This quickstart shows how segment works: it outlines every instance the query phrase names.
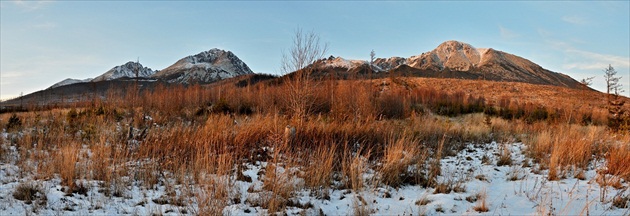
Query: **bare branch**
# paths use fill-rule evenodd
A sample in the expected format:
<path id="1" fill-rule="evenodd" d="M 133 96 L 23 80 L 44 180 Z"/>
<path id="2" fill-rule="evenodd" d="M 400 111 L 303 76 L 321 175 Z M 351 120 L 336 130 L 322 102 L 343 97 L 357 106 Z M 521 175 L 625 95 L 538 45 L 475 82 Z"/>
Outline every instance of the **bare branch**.
<path id="1" fill-rule="evenodd" d="M 287 97 L 290 107 L 294 116 L 300 119 L 304 118 L 314 105 L 314 100 L 312 96 L 312 90 L 314 83 L 309 77 L 315 68 L 315 64 L 319 59 L 323 59 L 328 49 L 326 44 L 321 45 L 319 36 L 313 32 L 304 33 L 299 27 L 294 34 L 292 46 L 288 52 L 283 52 L 281 68 L 282 73 L 286 75 L 293 73 L 291 76 L 288 76 L 287 85 L 289 89 Z"/>

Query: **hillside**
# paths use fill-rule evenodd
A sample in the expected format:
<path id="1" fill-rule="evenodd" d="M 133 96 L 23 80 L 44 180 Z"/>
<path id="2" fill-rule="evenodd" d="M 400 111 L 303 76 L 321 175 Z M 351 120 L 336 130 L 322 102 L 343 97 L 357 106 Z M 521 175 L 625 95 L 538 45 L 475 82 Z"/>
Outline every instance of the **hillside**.
<path id="1" fill-rule="evenodd" d="M 135 79 L 122 77 L 117 79 L 95 82 L 78 82 L 37 91 L 19 98 L 6 101 L 0 102 L 0 107 L 17 107 L 21 105 L 28 108 L 35 108 L 49 105 L 62 106 L 66 103 L 70 103 L 90 101 L 97 97 L 99 100 L 107 98 L 108 93 L 124 94 L 127 89 L 131 89 L 136 83 Z M 159 85 L 168 85 L 168 83 L 146 79 L 139 79 L 137 83 L 138 83 L 140 91 L 150 90 Z"/>
<path id="2" fill-rule="evenodd" d="M 335 81 L 337 85 L 346 86 L 362 86 L 367 83 L 372 86 L 372 90 L 377 91 L 404 91 L 432 90 L 449 94 L 461 93 L 475 97 L 483 97 L 486 103 L 491 105 L 498 106 L 502 99 L 509 99 L 510 101 L 522 104 L 533 104 L 547 107 L 551 109 L 563 109 L 572 110 L 575 112 L 587 110 L 591 110 L 602 118 L 605 118 L 606 94 L 590 89 L 577 89 L 555 86 L 543 85 L 518 82 L 496 81 L 473 79 L 425 77 L 419 77 L 415 74 L 409 74 L 405 76 L 393 78 L 377 78 L 370 80 L 339 80 Z M 277 86 L 279 82 L 282 78 L 265 77 L 265 79 L 247 76 L 241 76 L 233 79 L 229 79 L 209 85 L 210 88 L 227 89 L 247 86 L 248 80 L 254 79 L 257 81 L 249 81 L 250 85 L 258 85 L 258 88 L 263 88 L 259 85 L 270 87 Z M 450 74 L 454 76 L 463 76 L 468 74 L 460 72 L 443 72 L 442 74 Z M 626 101 L 625 107 L 630 109 L 630 98 L 623 96 L 621 98 Z M 421 75 L 429 74 L 431 71 L 427 71 Z"/>
<path id="3" fill-rule="evenodd" d="M 47 89 L 51 89 L 67 85 L 69 85 L 77 83 L 82 83 L 89 82 L 93 79 L 90 78 L 81 80 L 82 79 L 76 79 L 68 78 L 66 79 L 54 84 Z"/>

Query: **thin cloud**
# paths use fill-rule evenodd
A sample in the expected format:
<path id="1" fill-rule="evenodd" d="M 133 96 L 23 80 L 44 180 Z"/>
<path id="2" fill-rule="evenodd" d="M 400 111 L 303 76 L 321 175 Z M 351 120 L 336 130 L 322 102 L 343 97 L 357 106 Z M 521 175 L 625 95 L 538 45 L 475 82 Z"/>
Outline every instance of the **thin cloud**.
<path id="1" fill-rule="evenodd" d="M 54 1 L 40 1 L 14 0 L 16 1 L 12 1 L 16 6 L 24 10 L 25 11 L 33 11 L 45 8 L 45 6 L 46 6 L 52 3 Z"/>
<path id="2" fill-rule="evenodd" d="M 573 49 L 569 43 L 562 41 L 547 39 L 544 40 L 544 41 L 548 46 L 558 50 L 564 51 L 571 50 Z"/>
<path id="3" fill-rule="evenodd" d="M 623 68 L 625 69 L 630 68 L 630 58 L 628 57 L 605 54 L 586 51 L 574 48 L 573 43 L 584 43 L 584 42 L 576 38 L 565 41 L 556 40 L 549 38 L 554 32 L 539 29 L 538 33 L 543 39 L 547 46 L 556 50 L 563 52 L 566 58 L 569 59 L 566 63 L 562 64 L 562 68 L 568 70 L 576 69 L 579 70 L 599 70 L 608 66 L 609 64 L 616 68 Z"/>
<path id="4" fill-rule="evenodd" d="M 23 76 L 22 73 L 21 73 L 17 71 L 3 71 L 1 75 L 0 73 L 0 77 L 5 78 L 13 78 Z"/>
<path id="5" fill-rule="evenodd" d="M 44 22 L 33 25 L 33 28 L 40 29 L 52 29 L 56 27 L 57 25 L 56 23 L 48 21 Z"/>
<path id="6" fill-rule="evenodd" d="M 520 35 L 513 31 L 503 27 L 504 26 L 499 26 L 499 28 L 500 36 L 505 39 L 511 39 L 515 38 L 520 37 Z"/>
<path id="7" fill-rule="evenodd" d="M 538 28 L 537 31 L 539 35 L 543 38 L 548 38 L 554 35 L 553 34 L 551 31 L 541 28 Z"/>
<path id="8" fill-rule="evenodd" d="M 588 20 L 587 20 L 583 17 L 573 15 L 571 16 L 563 16 L 561 19 L 566 22 L 569 23 L 577 25 L 583 25 L 588 23 Z"/>
<path id="9" fill-rule="evenodd" d="M 621 68 L 630 68 L 630 58 L 626 57 L 611 55 L 597 53 L 579 50 L 574 49 L 570 49 L 565 51 L 570 55 L 575 55 L 581 57 L 584 61 L 570 63 L 562 65 L 564 69 L 574 69 L 589 70 L 602 69 L 610 65 L 614 67 Z"/>

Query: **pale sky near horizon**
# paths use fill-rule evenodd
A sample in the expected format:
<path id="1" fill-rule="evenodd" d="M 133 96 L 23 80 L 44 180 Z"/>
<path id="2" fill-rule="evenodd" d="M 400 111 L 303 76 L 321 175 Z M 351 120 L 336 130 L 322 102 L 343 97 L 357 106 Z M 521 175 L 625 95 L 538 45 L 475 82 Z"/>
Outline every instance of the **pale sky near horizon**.
<path id="1" fill-rule="evenodd" d="M 526 58 L 550 70 L 566 74 L 577 80 L 595 76 L 593 88 L 604 92 L 603 70 L 609 63 L 619 72 L 626 95 L 630 94 L 630 1 L 579 1 L 575 2 L 513 1 L 449 1 L 445 2 L 415 1 L 229 1 L 9 1 L 1 0 L 0 5 L 0 98 L 5 99 L 42 90 L 66 78 L 82 79 L 95 77 L 114 67 L 139 58 L 142 64 L 155 70 L 166 68 L 181 58 L 214 48 L 230 50 L 246 63 L 254 72 L 279 74 L 282 51 L 290 48 L 292 36 L 296 28 L 315 31 L 329 47 L 328 55 L 367 60 L 372 49 L 376 52 L 376 57 L 409 57 L 430 51 L 446 40 L 458 40 L 479 48 L 493 48 Z"/>

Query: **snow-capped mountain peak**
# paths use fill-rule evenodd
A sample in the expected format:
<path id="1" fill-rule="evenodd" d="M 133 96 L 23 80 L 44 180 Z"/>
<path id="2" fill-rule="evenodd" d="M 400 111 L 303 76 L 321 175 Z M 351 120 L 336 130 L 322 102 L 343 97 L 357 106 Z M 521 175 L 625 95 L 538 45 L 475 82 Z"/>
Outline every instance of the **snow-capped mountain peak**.
<path id="1" fill-rule="evenodd" d="M 121 65 L 117 66 L 111 69 L 105 73 L 93 79 L 92 82 L 95 82 L 108 80 L 112 80 L 124 77 L 128 77 L 132 78 L 136 77 L 136 70 L 138 73 L 138 77 L 145 78 L 157 73 L 151 69 L 147 67 L 143 67 L 140 63 L 131 61 Z"/>
<path id="2" fill-rule="evenodd" d="M 341 57 L 337 57 L 333 59 L 331 59 L 326 61 L 326 66 L 331 67 L 346 68 L 349 70 L 353 68 L 361 66 L 368 63 L 367 61 L 359 60 L 351 60 L 345 59 Z"/>
<path id="3" fill-rule="evenodd" d="M 580 86 L 578 82 L 566 75 L 550 71 L 524 58 L 490 48 L 477 48 L 467 43 L 451 40 L 442 43 L 431 51 L 406 58 L 399 57 L 381 58 L 375 59 L 372 66 L 373 72 L 400 70 L 401 72 L 423 76 L 430 76 L 477 79 L 483 79 L 501 81 L 510 81 L 561 86 L 574 88 Z M 319 62 L 318 67 L 353 73 L 369 71 L 369 62 L 361 60 L 351 60 L 332 56 Z"/>
<path id="4" fill-rule="evenodd" d="M 346 71 L 359 70 L 362 68 L 367 68 L 371 65 L 368 61 L 364 60 L 353 60 L 347 59 L 340 57 L 334 57 L 332 56 L 319 62 L 319 67 L 323 68 L 334 69 L 345 69 Z M 376 60 L 371 68 L 376 72 L 384 71 L 381 66 Z"/>
<path id="5" fill-rule="evenodd" d="M 202 52 L 198 54 L 185 57 L 181 59 L 174 64 L 155 74 L 152 77 L 166 80 L 167 82 L 190 83 L 194 82 L 207 83 L 227 78 L 235 77 L 235 76 L 253 73 L 249 67 L 235 55 L 232 52 L 214 48 L 210 50 Z"/>
<path id="6" fill-rule="evenodd" d="M 407 60 L 406 58 L 398 57 L 392 57 L 388 58 L 376 58 L 374 61 L 374 65 L 378 66 L 380 68 L 384 71 L 388 71 L 397 67 L 400 65 L 407 64 Z"/>

